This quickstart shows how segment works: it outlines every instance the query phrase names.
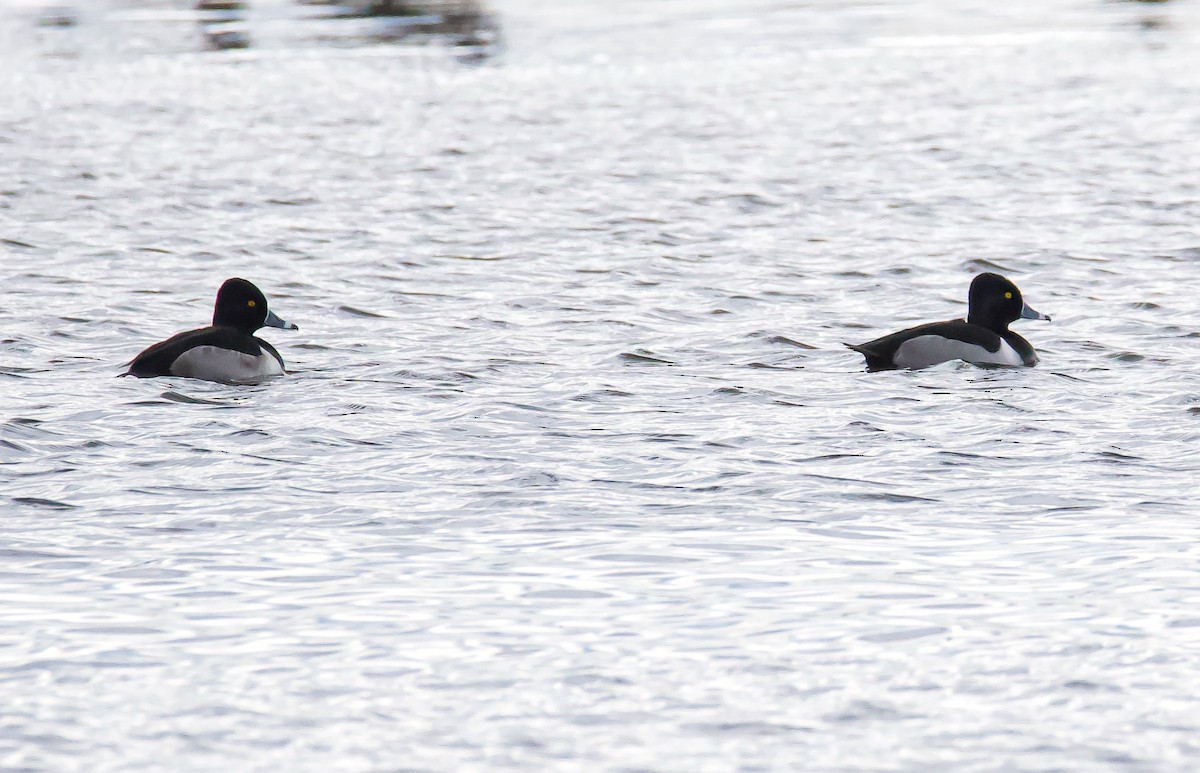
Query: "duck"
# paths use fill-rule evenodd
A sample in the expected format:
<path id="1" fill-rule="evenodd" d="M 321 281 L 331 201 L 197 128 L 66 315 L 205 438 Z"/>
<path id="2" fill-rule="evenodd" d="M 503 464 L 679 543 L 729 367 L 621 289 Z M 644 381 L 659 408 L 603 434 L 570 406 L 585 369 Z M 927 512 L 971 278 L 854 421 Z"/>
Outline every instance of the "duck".
<path id="1" fill-rule="evenodd" d="M 844 344 L 849 348 L 863 355 L 869 371 L 901 369 L 919 369 L 954 360 L 981 365 L 1032 367 L 1038 363 L 1038 357 L 1032 345 L 1023 337 L 1007 328 L 1009 323 L 1021 319 L 1050 321 L 1050 317 L 1029 307 L 1015 283 L 998 274 L 985 271 L 972 280 L 968 294 L 968 313 L 966 318 L 929 323 L 910 328 L 860 344 Z"/>
<path id="2" fill-rule="evenodd" d="M 211 326 L 182 332 L 147 348 L 134 358 L 123 375 L 145 378 L 164 376 L 176 376 L 225 383 L 250 383 L 286 373 L 284 359 L 271 344 L 255 336 L 255 332 L 265 326 L 298 331 L 298 326 L 283 320 L 268 308 L 267 299 L 260 289 L 249 281 L 241 278 L 230 278 L 223 283 L 217 293 Z"/>

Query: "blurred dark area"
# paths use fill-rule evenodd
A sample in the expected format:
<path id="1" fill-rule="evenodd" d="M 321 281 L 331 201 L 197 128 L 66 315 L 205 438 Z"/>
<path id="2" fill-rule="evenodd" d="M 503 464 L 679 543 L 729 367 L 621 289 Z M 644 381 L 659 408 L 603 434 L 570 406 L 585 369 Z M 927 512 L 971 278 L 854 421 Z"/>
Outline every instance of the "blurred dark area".
<path id="1" fill-rule="evenodd" d="M 502 48 L 499 21 L 481 0 L 127 0 L 102 4 L 47 4 L 36 9 L 36 24 L 43 28 L 84 28 L 116 18 L 145 26 L 175 24 L 185 19 L 194 22 L 200 48 L 213 51 L 279 46 L 316 45 L 346 47 L 369 45 L 399 44 L 446 48 L 458 60 L 469 63 L 491 60 Z"/>

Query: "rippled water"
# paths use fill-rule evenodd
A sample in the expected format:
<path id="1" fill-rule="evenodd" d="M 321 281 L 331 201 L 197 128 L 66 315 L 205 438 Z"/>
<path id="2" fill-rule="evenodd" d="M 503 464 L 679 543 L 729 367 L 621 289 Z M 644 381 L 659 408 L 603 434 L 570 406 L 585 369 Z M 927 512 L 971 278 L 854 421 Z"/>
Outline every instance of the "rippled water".
<path id="1" fill-rule="evenodd" d="M 328 24 L 315 36 L 289 5 L 259 2 L 246 22 L 253 44 L 242 51 L 206 51 L 193 18 L 168 6 L 84 5 L 75 27 L 40 27 L 28 2 L 0 11 L 0 409 L 0 684 L 0 768 L 7 770 L 1184 770 L 1200 766 L 1199 367 L 1200 5 L 1069 1 L 857 3 L 503 0 L 492 4 L 506 44 L 499 57 L 469 65 L 442 41 L 382 46 Z M 1009 274 L 1053 323 L 1018 323 L 1043 356 L 1038 369 L 998 370 L 949 363 L 926 371 L 870 374 L 842 343 L 961 313 L 971 274 L 988 268 Z M 257 387 L 114 377 L 144 345 L 208 320 L 215 287 L 234 274 L 255 280 L 300 333 L 267 330 L 293 374 Z"/>

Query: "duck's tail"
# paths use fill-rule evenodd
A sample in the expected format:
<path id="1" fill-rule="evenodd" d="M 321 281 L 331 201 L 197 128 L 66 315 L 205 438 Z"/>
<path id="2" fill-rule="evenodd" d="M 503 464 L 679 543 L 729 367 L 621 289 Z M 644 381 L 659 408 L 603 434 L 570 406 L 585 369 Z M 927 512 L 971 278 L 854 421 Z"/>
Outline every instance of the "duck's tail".
<path id="1" fill-rule="evenodd" d="M 843 342 L 844 346 L 864 356 L 868 370 L 872 371 L 893 369 L 896 367 L 889 358 L 874 350 L 869 348 L 869 344 L 854 344 Z"/>

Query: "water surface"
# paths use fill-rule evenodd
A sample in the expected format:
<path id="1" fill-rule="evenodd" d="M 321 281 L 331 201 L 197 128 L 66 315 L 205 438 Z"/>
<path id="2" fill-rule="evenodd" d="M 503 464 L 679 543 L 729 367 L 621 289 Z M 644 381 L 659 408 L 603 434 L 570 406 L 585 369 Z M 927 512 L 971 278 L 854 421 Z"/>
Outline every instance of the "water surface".
<path id="1" fill-rule="evenodd" d="M 212 51 L 186 4 L 87 4 L 72 27 L 42 27 L 28 2 L 0 13 L 0 505 L 0 682 L 0 768 L 7 770 L 1184 770 L 1200 765 L 1197 474 L 1200 470 L 1199 182 L 1200 13 L 1194 3 L 1011 2 L 505 1 L 491 4 L 504 47 L 473 58 L 442 37 L 387 43 L 284 3 L 255 3 L 243 21 L 248 48 Z M 1043 356 L 1037 369 L 1001 370 L 950 364 L 920 372 L 868 374 L 842 343 L 961 313 L 973 273 L 1005 272 L 1054 323 L 1017 323 Z M 264 332 L 289 361 L 290 376 L 254 387 L 114 377 L 143 346 L 209 319 L 214 290 L 230 275 L 253 279 L 300 333 Z"/>

